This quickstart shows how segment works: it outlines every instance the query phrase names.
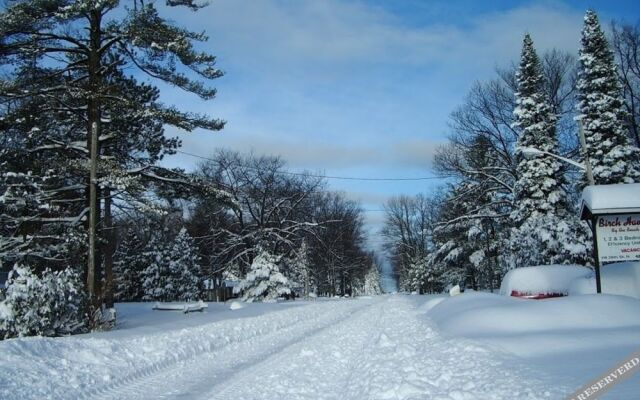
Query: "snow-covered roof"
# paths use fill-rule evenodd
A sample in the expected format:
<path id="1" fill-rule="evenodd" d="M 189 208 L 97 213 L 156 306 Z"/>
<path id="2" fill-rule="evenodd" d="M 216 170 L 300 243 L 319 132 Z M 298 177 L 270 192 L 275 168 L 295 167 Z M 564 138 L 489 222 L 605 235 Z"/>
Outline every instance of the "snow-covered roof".
<path id="1" fill-rule="evenodd" d="M 640 213 L 640 183 L 634 183 L 632 184 L 621 184 L 601 185 L 587 186 L 583 191 L 582 196 L 581 219 L 590 219 L 593 215 L 612 214 Z"/>

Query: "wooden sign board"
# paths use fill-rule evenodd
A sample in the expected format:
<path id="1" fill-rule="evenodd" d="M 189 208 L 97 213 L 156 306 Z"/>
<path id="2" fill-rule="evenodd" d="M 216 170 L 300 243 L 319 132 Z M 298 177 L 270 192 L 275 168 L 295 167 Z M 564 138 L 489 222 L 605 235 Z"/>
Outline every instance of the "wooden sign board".
<path id="1" fill-rule="evenodd" d="M 614 214 L 612 215 L 600 215 L 596 217 L 595 225 L 597 242 L 598 256 L 600 262 L 609 262 L 632 261 L 640 260 L 640 214 Z"/>

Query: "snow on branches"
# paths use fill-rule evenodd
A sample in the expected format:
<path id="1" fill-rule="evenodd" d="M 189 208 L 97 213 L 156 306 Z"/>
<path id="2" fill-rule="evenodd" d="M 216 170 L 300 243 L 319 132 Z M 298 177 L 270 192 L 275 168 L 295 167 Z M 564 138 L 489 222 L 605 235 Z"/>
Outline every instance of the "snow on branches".
<path id="1" fill-rule="evenodd" d="M 280 271 L 278 265 L 280 258 L 271 254 L 263 248 L 254 259 L 251 265 L 250 270 L 240 284 L 234 288 L 234 293 L 242 293 L 242 300 L 247 302 L 262 301 L 272 301 L 277 299 L 278 297 L 291 294 L 290 282 Z"/>
<path id="2" fill-rule="evenodd" d="M 626 125 L 627 115 L 617 74 L 617 67 L 614 61 L 614 56 L 594 11 L 588 10 L 584 18 L 584 25 L 582 33 L 582 46 L 580 52 L 580 71 L 577 85 L 578 93 L 578 108 L 583 125 L 588 154 L 596 184 L 634 183 L 640 181 L 640 150 L 631 144 Z"/>
<path id="3" fill-rule="evenodd" d="M 83 284 L 79 273 L 75 270 L 70 268 L 60 271 L 53 271 L 46 269 L 39 277 L 29 268 L 16 265 L 9 275 L 5 297 L 0 303 L 0 339 L 15 337 L 39 335 L 48 336 L 55 336 L 79 332 L 87 329 L 86 297 L 83 291 Z"/>

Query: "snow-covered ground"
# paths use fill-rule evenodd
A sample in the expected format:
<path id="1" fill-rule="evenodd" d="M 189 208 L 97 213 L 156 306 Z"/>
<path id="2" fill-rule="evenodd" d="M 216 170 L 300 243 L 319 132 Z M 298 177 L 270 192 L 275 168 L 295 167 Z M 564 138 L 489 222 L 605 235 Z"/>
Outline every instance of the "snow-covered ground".
<path id="1" fill-rule="evenodd" d="M 629 349 L 640 348 L 640 300 L 614 298 L 623 311 L 601 332 L 589 323 L 553 332 L 525 332 L 535 323 L 524 324 L 521 330 L 509 331 L 503 325 L 477 324 L 475 318 L 491 318 L 491 314 L 474 314 L 472 304 L 483 304 L 500 316 L 500 307 L 512 307 L 512 302 L 526 302 L 492 295 L 468 293 L 443 301 L 432 297 L 399 295 L 368 298 L 249 305 L 232 311 L 228 305 L 211 303 L 207 312 L 186 315 L 179 312 L 151 311 L 152 303 L 119 305 L 120 326 L 115 331 L 64 338 L 23 338 L 0 342 L 0 399 L 80 398 L 117 399 L 272 399 L 277 398 L 300 399 L 559 399 L 626 356 Z M 640 389 L 637 376 L 621 384 L 620 398 Z M 465 320 L 446 319 L 447 310 L 467 311 L 468 329 L 462 329 Z M 621 342 L 607 338 L 608 351 L 598 346 L 592 354 L 582 352 L 611 333 Z M 544 307 L 527 306 L 534 317 L 553 308 L 546 303 L 529 301 Z M 559 352 L 553 352 L 553 334 L 559 338 Z M 575 311 L 577 306 L 570 304 L 560 307 L 564 312 Z M 568 346 L 570 335 L 580 344 L 575 349 Z M 583 307 L 601 312 L 593 301 Z M 473 326 L 478 326 L 479 335 L 473 335 Z M 520 325 L 527 318 L 520 318 L 514 325 Z"/>
<path id="2" fill-rule="evenodd" d="M 598 377 L 640 349 L 640 301 L 630 297 L 603 294 L 565 297 L 540 300 L 528 300 L 485 293 L 473 292 L 439 302 L 433 301 L 425 306 L 429 309 L 426 315 L 439 329 L 442 334 L 452 337 L 472 339 L 495 351 L 502 351 L 516 356 L 537 371 L 543 371 L 552 376 L 554 384 L 576 389 Z M 604 395 L 602 399 L 638 399 L 640 391 L 640 373 L 620 384 Z"/>

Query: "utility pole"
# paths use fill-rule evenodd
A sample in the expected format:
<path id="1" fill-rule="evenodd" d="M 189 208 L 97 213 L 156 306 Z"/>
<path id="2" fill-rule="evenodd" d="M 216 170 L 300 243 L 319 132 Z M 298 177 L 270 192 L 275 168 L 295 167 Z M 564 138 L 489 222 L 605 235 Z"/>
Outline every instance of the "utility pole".
<path id="1" fill-rule="evenodd" d="M 585 169 L 588 181 L 591 186 L 595 185 L 594 177 L 593 176 L 592 169 L 588 153 L 583 127 L 582 120 L 577 118 L 577 122 L 579 135 L 584 161 Z"/>
<path id="2" fill-rule="evenodd" d="M 89 243 L 88 255 L 87 278 L 87 287 L 89 295 L 94 302 L 96 275 L 96 258 L 97 214 L 97 154 L 98 148 L 97 144 L 98 138 L 98 123 L 94 121 L 91 126 L 90 145 L 90 166 L 89 189 L 89 225 L 88 229 Z"/>
<path id="3" fill-rule="evenodd" d="M 97 175 L 99 156 L 99 148 L 98 144 L 100 125 L 100 73 L 101 21 L 102 15 L 100 9 L 94 8 L 89 12 L 90 28 L 90 36 L 87 62 L 89 81 L 88 106 L 88 121 L 89 135 L 88 142 L 90 154 L 89 177 L 89 222 L 88 231 L 89 241 L 87 273 L 87 290 L 92 302 L 97 306 L 96 286 L 97 276 L 96 272 L 97 258 L 97 231 L 99 202 L 98 201 Z"/>

